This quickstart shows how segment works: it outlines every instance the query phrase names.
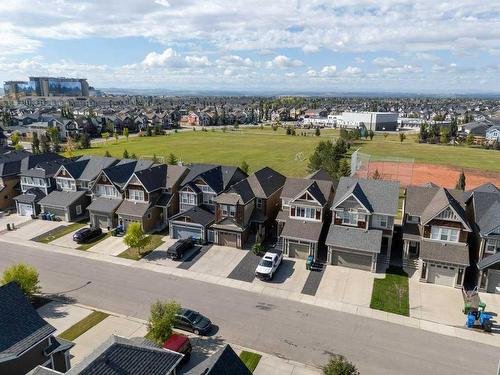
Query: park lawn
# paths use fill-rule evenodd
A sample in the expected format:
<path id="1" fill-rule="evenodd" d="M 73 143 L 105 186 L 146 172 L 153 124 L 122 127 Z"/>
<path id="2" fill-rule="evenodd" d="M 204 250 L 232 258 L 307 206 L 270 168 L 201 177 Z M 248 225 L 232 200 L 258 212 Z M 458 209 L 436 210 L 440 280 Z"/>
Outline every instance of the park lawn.
<path id="1" fill-rule="evenodd" d="M 259 363 L 262 356 L 258 354 L 252 352 L 246 351 L 242 351 L 240 355 L 240 358 L 244 363 L 249 370 L 249 371 L 253 373 Z"/>
<path id="2" fill-rule="evenodd" d="M 108 233 L 105 233 L 100 236 L 92 241 L 81 245 L 76 248 L 77 250 L 81 250 L 85 251 L 89 249 L 100 242 L 111 236 L 111 232 L 106 232 Z"/>
<path id="3" fill-rule="evenodd" d="M 371 299 L 370 308 L 385 311 L 391 313 L 402 315 L 409 316 L 409 295 L 408 276 L 402 269 L 390 267 L 386 272 L 385 278 L 381 279 L 375 278 L 374 281 Z"/>
<path id="4" fill-rule="evenodd" d="M 148 245 L 139 253 L 138 249 L 134 248 L 129 248 L 123 252 L 118 255 L 118 257 L 135 260 L 139 260 L 149 254 L 163 243 L 162 237 L 165 235 L 161 234 L 152 234 L 148 236 L 151 238 L 151 239 Z"/>
<path id="5" fill-rule="evenodd" d="M 103 312 L 97 311 L 93 311 L 92 313 L 75 324 L 59 335 L 60 338 L 72 341 L 74 340 L 109 316 L 110 315 Z"/>
<path id="6" fill-rule="evenodd" d="M 73 223 L 66 226 L 43 237 L 36 238 L 36 242 L 39 242 L 47 244 L 65 235 L 77 230 L 78 229 L 83 227 L 86 226 L 86 223 Z"/>

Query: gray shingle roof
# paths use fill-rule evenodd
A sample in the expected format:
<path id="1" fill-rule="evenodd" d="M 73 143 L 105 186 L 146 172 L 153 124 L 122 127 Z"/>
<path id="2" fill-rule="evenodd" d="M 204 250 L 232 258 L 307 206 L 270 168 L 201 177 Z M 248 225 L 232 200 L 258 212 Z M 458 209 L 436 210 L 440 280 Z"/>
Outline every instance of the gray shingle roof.
<path id="1" fill-rule="evenodd" d="M 55 190 L 50 193 L 39 201 L 39 205 L 54 207 L 61 207 L 66 208 L 86 194 L 86 191 L 59 191 Z"/>
<path id="2" fill-rule="evenodd" d="M 122 203 L 122 199 L 109 198 L 103 197 L 99 197 L 92 201 L 92 202 L 87 208 L 88 211 L 91 211 L 105 213 L 114 213 L 120 205 Z"/>
<path id="3" fill-rule="evenodd" d="M 170 374 L 178 365 L 183 356 L 178 353 L 164 349 L 160 349 L 146 345 L 142 345 L 132 340 L 113 335 L 92 353 L 68 371 L 65 375 L 115 375 L 119 374 L 142 375 L 163 375 Z"/>
<path id="4" fill-rule="evenodd" d="M 182 183 L 184 185 L 199 178 L 201 178 L 218 194 L 227 189 L 231 185 L 246 178 L 248 176 L 237 167 L 205 164 L 195 164 L 189 167 L 189 172 Z"/>
<path id="5" fill-rule="evenodd" d="M 333 189 L 333 183 L 330 181 L 318 180 L 314 180 L 303 178 L 295 178 L 287 177 L 281 195 L 282 198 L 287 198 L 292 199 L 302 192 L 311 187 L 310 191 L 317 200 L 321 202 L 326 202 L 330 199 L 331 192 Z"/>
<path id="6" fill-rule="evenodd" d="M 421 216 L 421 220 L 422 224 L 425 224 L 431 220 L 437 215 L 441 212 L 448 207 L 451 207 L 459 217 L 464 223 L 467 228 L 468 224 L 465 212 L 464 205 L 464 198 L 463 191 L 462 194 L 456 194 L 460 200 L 458 201 L 447 189 L 443 188 L 438 188 L 434 195 L 430 201 L 422 212 Z"/>
<path id="7" fill-rule="evenodd" d="M 481 236 L 486 236 L 500 226 L 500 192 L 489 192 L 477 191 L 472 194 L 474 213 L 474 219 Z"/>
<path id="8" fill-rule="evenodd" d="M 332 224 L 329 229 L 326 241 L 326 245 L 347 249 L 363 251 L 373 253 L 380 253 L 382 237 L 382 231 L 374 229 L 367 230 L 336 225 Z"/>
<path id="9" fill-rule="evenodd" d="M 120 188 L 122 188 L 124 185 L 130 178 L 134 172 L 142 170 L 148 168 L 153 165 L 152 161 L 146 160 L 141 160 L 123 159 L 115 165 L 107 168 L 103 169 L 103 173 L 108 177 L 110 181 Z"/>
<path id="10" fill-rule="evenodd" d="M 150 203 L 132 201 L 128 200 L 123 200 L 117 209 L 115 214 L 120 215 L 138 217 L 142 217 L 147 212 L 150 207 Z"/>
<path id="11" fill-rule="evenodd" d="M 47 153 L 43 154 L 35 155 L 27 151 L 21 150 L 19 151 L 10 151 L 4 154 L 0 155 L 0 176 L 7 176 L 16 175 L 24 172 L 32 168 L 41 163 L 53 160 L 63 159 L 63 157 L 57 154 L 51 153 Z"/>
<path id="12" fill-rule="evenodd" d="M 56 329 L 41 318 L 24 295 L 17 283 L 11 282 L 0 287 L 0 362 L 14 358 L 38 342 L 52 335 Z"/>
<path id="13" fill-rule="evenodd" d="M 303 220 L 300 220 L 288 218 L 286 221 L 280 236 L 295 239 L 300 239 L 318 242 L 320 237 L 323 226 L 323 223 Z"/>
<path id="14" fill-rule="evenodd" d="M 194 207 L 184 212 L 179 213 L 170 218 L 170 220 L 175 220 L 181 217 L 185 217 L 189 218 L 191 223 L 199 224 L 203 226 L 207 226 L 215 220 L 215 214 L 207 210 L 202 207 Z"/>
<path id="15" fill-rule="evenodd" d="M 113 165 L 117 162 L 117 159 L 110 157 L 101 157 L 90 155 L 88 156 L 83 156 L 76 161 L 67 164 L 66 163 L 64 167 L 74 179 L 78 179 L 86 181 L 91 181 L 97 177 L 101 170 L 109 167 Z"/>
<path id="16" fill-rule="evenodd" d="M 420 242 L 420 259 L 427 260 L 436 261 L 469 266 L 470 263 L 469 258 L 469 250 L 467 245 L 463 245 L 434 241 L 424 240 Z"/>
<path id="17" fill-rule="evenodd" d="M 36 367 L 28 373 L 26 375 L 60 375 L 64 374 L 58 371 L 54 370 L 42 366 L 40 365 Z"/>
<path id="18" fill-rule="evenodd" d="M 14 197 L 13 199 L 19 203 L 32 203 L 37 202 L 46 196 L 45 193 L 38 188 L 30 188 L 24 193 L 20 195 Z"/>
<path id="19" fill-rule="evenodd" d="M 334 207 L 347 196 L 349 191 L 352 191 L 358 197 L 362 197 L 362 193 L 365 196 L 366 200 L 364 204 L 369 204 L 373 212 L 377 214 L 383 214 L 395 216 L 398 208 L 399 192 L 399 182 L 369 179 L 364 179 L 349 177 L 342 177 L 339 182 L 335 196 L 333 206 Z"/>
<path id="20" fill-rule="evenodd" d="M 477 263 L 477 268 L 480 270 L 482 270 L 496 264 L 500 262 L 500 252 L 497 252 L 497 253 L 484 258 L 478 262 Z"/>
<path id="21" fill-rule="evenodd" d="M 433 185 L 413 186 L 407 186 L 405 198 L 405 213 L 413 216 L 417 216 L 421 217 L 424 211 L 431 202 L 438 191 L 443 188 L 432 184 Z M 463 208 L 464 204 L 464 192 L 460 190 L 447 189 L 447 191 Z M 447 198 L 442 196 L 442 198 Z"/>
<path id="22" fill-rule="evenodd" d="M 186 375 L 251 375 L 251 373 L 238 356 L 229 345 L 225 345 L 224 347 L 187 372 Z"/>

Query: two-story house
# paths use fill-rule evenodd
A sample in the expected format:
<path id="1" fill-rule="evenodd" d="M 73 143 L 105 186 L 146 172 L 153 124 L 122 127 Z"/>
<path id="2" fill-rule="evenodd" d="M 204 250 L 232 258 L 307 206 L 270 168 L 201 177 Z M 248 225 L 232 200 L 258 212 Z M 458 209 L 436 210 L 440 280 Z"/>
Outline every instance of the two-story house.
<path id="1" fill-rule="evenodd" d="M 14 198 L 18 215 L 23 216 L 39 215 L 40 211 L 39 201 L 55 189 L 56 185 L 54 177 L 55 173 L 59 170 L 60 166 L 73 161 L 70 159 L 61 158 L 54 160 L 40 163 L 33 168 L 30 169 L 19 174 L 22 194 L 18 195 Z"/>
<path id="2" fill-rule="evenodd" d="M 153 165 L 153 162 L 148 160 L 140 160 L 124 159 L 113 166 L 106 168 L 101 171 L 90 189 L 92 196 L 92 202 L 87 208 L 91 225 L 102 228 L 112 228 L 116 227 L 118 222 L 116 212 L 117 209 L 123 201 L 124 187 L 134 172 L 149 168 Z"/>
<path id="3" fill-rule="evenodd" d="M 41 212 L 50 213 L 63 220 L 68 221 L 73 221 L 85 217 L 87 213 L 86 209 L 90 202 L 90 189 L 101 170 L 109 167 L 117 163 L 117 159 L 111 157 L 83 156 L 75 161 L 62 165 L 56 173 L 54 177 L 56 181 L 57 190 L 55 190 L 39 201 Z"/>
<path id="4" fill-rule="evenodd" d="M 134 222 L 139 222 L 145 232 L 163 229 L 168 223 L 169 218 L 178 212 L 177 194 L 181 181 L 185 178 L 189 171 L 189 169 L 183 166 L 169 165 L 161 164 L 159 165 L 154 165 L 149 168 L 135 171 L 123 187 L 124 195 L 124 199 L 117 209 L 118 223 L 126 229 L 129 223 Z"/>
<path id="5" fill-rule="evenodd" d="M 56 329 L 42 318 L 33 307 L 16 282 L 11 282 L 0 287 L 0 374 L 11 375 L 24 375 L 38 366 L 42 366 L 59 371 L 63 373 L 70 369 L 70 350 L 75 344 L 55 336 Z"/>
<path id="6" fill-rule="evenodd" d="M 196 164 L 191 166 L 189 172 L 183 181 L 179 193 L 179 213 L 170 219 L 170 235 L 172 239 L 187 238 L 194 238 L 203 243 L 214 241 L 214 236 L 213 229 L 208 229 L 215 221 L 215 197 L 223 192 L 236 183 L 248 177 L 240 168 L 231 166 L 226 166 L 202 164 Z"/>
<path id="7" fill-rule="evenodd" d="M 367 270 L 375 272 L 377 268 L 377 262 L 388 266 L 390 257 L 394 226 L 394 219 L 397 213 L 399 193 L 399 182 L 346 177 L 342 177 L 339 182 L 332 207 L 332 221 L 326 241 L 328 248 L 328 263 L 335 265 Z"/>
<path id="8" fill-rule="evenodd" d="M 235 184 L 227 191 L 217 196 L 214 200 L 216 204 L 215 215 L 215 222 L 212 226 L 214 233 L 214 244 L 242 248 L 251 233 L 256 233 L 262 241 L 270 232 L 280 207 L 280 196 L 286 177 L 268 167 L 264 167 L 245 179 Z"/>
<path id="9" fill-rule="evenodd" d="M 325 227 L 330 217 L 329 208 L 334 196 L 334 186 L 332 180 L 324 180 L 305 178 L 287 178 L 281 193 L 281 209 L 276 218 L 278 242 L 277 247 L 283 250 L 284 255 L 291 257 L 295 257 L 304 259 L 311 254 L 315 260 L 319 259 L 319 244 L 324 240 Z"/>
<path id="10" fill-rule="evenodd" d="M 464 192 L 460 190 L 451 190 L 431 184 L 420 186 L 411 186 L 406 189 L 405 198 L 403 206 L 403 224 L 402 228 L 403 248 L 403 266 L 410 268 L 417 267 L 420 273 L 420 281 L 455 287 L 461 287 L 463 283 L 465 270 L 470 264 L 468 241 L 468 234 L 472 231 L 466 216 L 465 207 Z"/>
<path id="11" fill-rule="evenodd" d="M 473 233 L 471 237 L 471 264 L 477 266 L 472 268 L 478 286 L 481 291 L 500 294 L 500 189 L 491 183 L 487 183 L 471 191 L 467 192 L 466 209 L 467 215 L 473 229 Z"/>
<path id="12" fill-rule="evenodd" d="M 21 150 L 19 151 L 9 151 L 1 155 L 0 156 L 0 211 L 15 208 L 16 204 L 14 197 L 22 193 L 20 183 L 20 179 L 19 175 L 34 167 L 40 163 L 53 160 L 63 159 L 63 157 L 57 154 L 49 153 L 35 155 L 27 151 Z"/>

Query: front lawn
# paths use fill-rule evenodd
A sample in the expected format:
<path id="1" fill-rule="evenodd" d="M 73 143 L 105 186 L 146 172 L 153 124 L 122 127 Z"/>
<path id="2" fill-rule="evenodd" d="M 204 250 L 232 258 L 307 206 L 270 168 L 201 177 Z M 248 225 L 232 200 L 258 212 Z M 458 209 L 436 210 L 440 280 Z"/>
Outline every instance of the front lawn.
<path id="1" fill-rule="evenodd" d="M 51 242 L 63 236 L 79 229 L 86 226 L 88 224 L 84 223 L 73 223 L 61 228 L 57 230 L 49 232 L 46 236 L 42 236 L 37 238 L 36 241 L 37 242 L 45 243 L 46 244 Z"/>
<path id="2" fill-rule="evenodd" d="M 249 371 L 253 373 L 257 366 L 261 358 L 261 355 L 251 352 L 246 351 L 242 351 L 240 355 L 240 358 L 244 363 L 249 370 Z"/>
<path id="3" fill-rule="evenodd" d="M 65 331 L 59 335 L 59 337 L 70 341 L 74 340 L 109 316 L 110 315 L 100 311 L 93 311 L 92 313 L 83 319 L 76 323 Z"/>
<path id="4" fill-rule="evenodd" d="M 142 249 L 140 253 L 137 248 L 129 248 L 123 252 L 118 255 L 118 257 L 135 260 L 139 260 L 146 256 L 158 247 L 163 243 L 162 237 L 165 235 L 161 234 L 149 234 L 150 241 L 146 247 Z"/>
<path id="5" fill-rule="evenodd" d="M 82 244 L 76 248 L 78 249 L 76 250 L 81 250 L 85 251 L 102 241 L 111 236 L 111 232 L 106 232 L 108 233 L 103 234 L 90 242 Z"/>
<path id="6" fill-rule="evenodd" d="M 409 297 L 408 276 L 402 269 L 391 267 L 387 270 L 385 279 L 374 279 L 373 289 L 370 306 L 371 308 L 401 315 L 409 316 Z"/>

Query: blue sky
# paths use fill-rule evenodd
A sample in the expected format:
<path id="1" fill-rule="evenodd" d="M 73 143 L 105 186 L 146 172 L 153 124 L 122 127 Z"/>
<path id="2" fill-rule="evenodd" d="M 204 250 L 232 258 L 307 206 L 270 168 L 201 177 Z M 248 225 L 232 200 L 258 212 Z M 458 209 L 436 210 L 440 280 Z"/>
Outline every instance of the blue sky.
<path id="1" fill-rule="evenodd" d="M 397 0 L 360 1 L 280 0 L 271 1 L 215 0 L 79 0 L 1 0 L 0 5 L 0 80 L 25 79 L 30 75 L 85 76 L 94 87 L 146 88 L 299 92 L 382 91 L 436 93 L 500 92 L 500 1 L 459 0 L 446 2 Z"/>

